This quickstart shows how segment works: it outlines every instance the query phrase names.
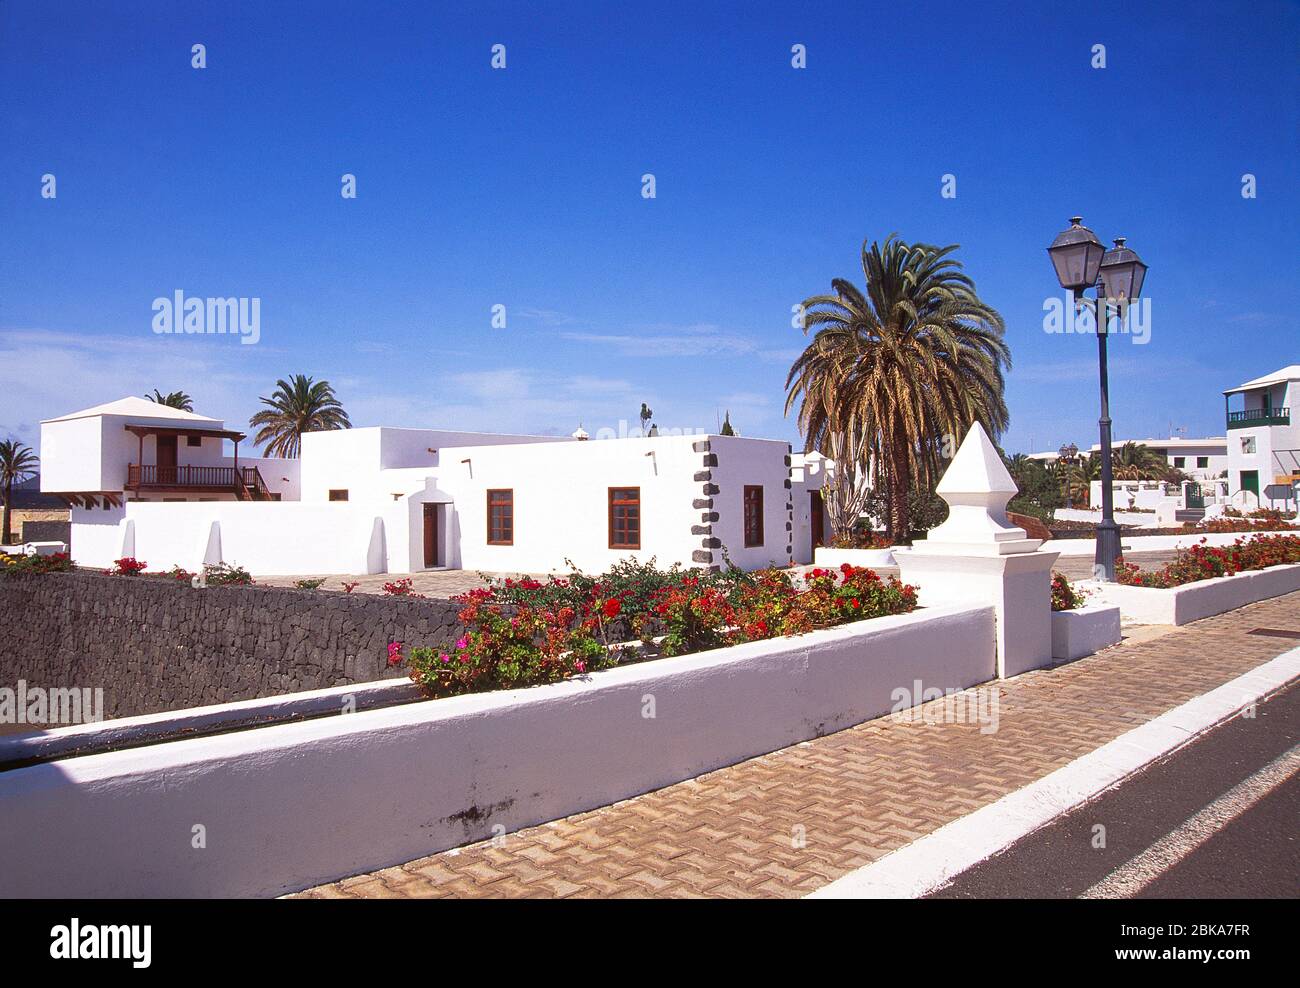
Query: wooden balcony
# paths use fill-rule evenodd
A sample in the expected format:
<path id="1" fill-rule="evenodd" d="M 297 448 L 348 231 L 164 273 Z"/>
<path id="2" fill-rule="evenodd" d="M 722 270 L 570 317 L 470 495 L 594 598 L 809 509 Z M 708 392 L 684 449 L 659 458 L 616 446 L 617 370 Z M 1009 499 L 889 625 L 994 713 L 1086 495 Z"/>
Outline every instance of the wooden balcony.
<path id="1" fill-rule="evenodd" d="M 152 464 L 129 464 L 125 489 L 132 492 L 207 493 L 233 494 L 238 500 L 272 500 L 271 495 L 256 466 L 207 466 L 193 465 L 163 466 Z"/>

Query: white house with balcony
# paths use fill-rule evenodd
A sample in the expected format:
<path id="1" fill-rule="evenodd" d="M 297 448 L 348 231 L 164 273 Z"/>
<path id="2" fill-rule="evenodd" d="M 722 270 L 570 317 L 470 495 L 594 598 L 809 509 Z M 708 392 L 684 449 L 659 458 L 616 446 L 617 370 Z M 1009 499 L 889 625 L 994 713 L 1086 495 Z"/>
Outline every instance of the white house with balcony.
<path id="1" fill-rule="evenodd" d="M 598 571 L 627 556 L 686 566 L 720 566 L 729 560 L 745 568 L 810 561 L 819 523 L 823 463 L 794 457 L 786 442 L 714 435 L 655 436 L 589 441 L 581 431 L 570 438 L 375 427 L 304 434 L 300 459 L 250 458 L 238 452 L 242 434 L 211 418 L 128 398 L 41 423 L 42 491 L 58 494 L 72 507 L 72 556 L 79 565 L 106 567 L 128 555 L 156 570 L 237 563 L 256 575 L 403 573 L 442 568 L 541 573 L 566 569 L 566 559 L 587 571 Z"/>
<path id="2" fill-rule="evenodd" d="M 1225 410 L 1228 435 L 1228 464 L 1230 495 L 1234 503 L 1252 507 L 1260 504 L 1281 506 L 1289 488 L 1293 504 L 1295 485 L 1300 482 L 1300 423 L 1293 419 L 1292 410 L 1300 408 L 1300 364 L 1293 364 L 1225 391 Z"/>
<path id="3" fill-rule="evenodd" d="M 222 421 L 135 397 L 126 397 L 115 401 L 41 422 L 41 491 L 61 496 L 70 506 L 109 508 L 127 501 L 179 501 L 292 500 L 298 497 L 298 461 L 239 456 L 239 447 L 245 433 L 225 429 Z"/>

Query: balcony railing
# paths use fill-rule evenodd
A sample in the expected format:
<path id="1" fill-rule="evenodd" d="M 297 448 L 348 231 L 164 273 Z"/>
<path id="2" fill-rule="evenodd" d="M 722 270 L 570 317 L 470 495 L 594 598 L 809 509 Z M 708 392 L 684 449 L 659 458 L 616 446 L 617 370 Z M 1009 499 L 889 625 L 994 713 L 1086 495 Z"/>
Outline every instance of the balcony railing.
<path id="1" fill-rule="evenodd" d="M 231 489 L 236 486 L 236 468 L 232 466 L 207 466 L 191 465 L 169 466 L 129 464 L 128 468 L 127 489 L 137 489 L 142 487 L 213 488 Z M 238 475 L 244 486 L 265 491 L 265 486 L 256 467 L 239 467 Z"/>
<path id="2" fill-rule="evenodd" d="M 1283 407 L 1268 409 L 1251 409 L 1239 411 L 1231 411 L 1227 413 L 1227 429 L 1290 424 L 1289 408 Z"/>

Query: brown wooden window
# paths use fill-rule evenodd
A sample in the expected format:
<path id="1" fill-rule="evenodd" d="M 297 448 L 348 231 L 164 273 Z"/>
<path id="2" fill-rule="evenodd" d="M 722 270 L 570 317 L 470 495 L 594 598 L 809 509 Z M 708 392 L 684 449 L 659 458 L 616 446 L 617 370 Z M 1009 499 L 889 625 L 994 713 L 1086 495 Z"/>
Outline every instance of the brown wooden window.
<path id="1" fill-rule="evenodd" d="M 513 545 L 513 491 L 509 489 L 494 489 L 487 491 L 487 542 L 492 545 Z"/>
<path id="2" fill-rule="evenodd" d="M 328 500 L 332 502 L 349 500 L 349 493 L 348 489 L 330 489 L 328 495 Z"/>
<path id="3" fill-rule="evenodd" d="M 187 447 L 201 447 L 202 443 L 202 436 L 190 435 L 186 437 L 186 443 Z"/>
<path id="4" fill-rule="evenodd" d="M 763 519 L 763 487 L 756 485 L 746 485 L 743 490 L 744 547 L 755 547 L 762 546 L 764 542 Z"/>
<path id="5" fill-rule="evenodd" d="M 609 549 L 641 549 L 640 487 L 623 487 L 621 488 L 609 488 Z"/>

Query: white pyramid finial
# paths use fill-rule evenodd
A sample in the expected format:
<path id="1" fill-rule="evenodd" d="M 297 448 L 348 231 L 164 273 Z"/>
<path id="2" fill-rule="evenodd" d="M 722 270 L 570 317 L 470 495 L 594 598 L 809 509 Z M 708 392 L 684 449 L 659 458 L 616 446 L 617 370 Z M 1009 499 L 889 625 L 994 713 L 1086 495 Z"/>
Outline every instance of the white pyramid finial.
<path id="1" fill-rule="evenodd" d="M 942 524 L 930 531 L 927 538 L 914 544 L 915 549 L 921 552 L 958 550 L 980 554 L 1003 555 L 1034 551 L 1042 541 L 1027 538 L 1025 530 L 1010 524 L 1006 515 L 1006 504 L 1018 491 L 997 450 L 980 424 L 974 422 L 935 491 L 949 504 L 949 516 Z"/>
<path id="2" fill-rule="evenodd" d="M 948 494 L 960 496 L 976 494 L 1006 493 L 1002 506 L 1017 493 L 1018 489 L 1006 468 L 996 448 L 988 437 L 978 420 L 971 427 L 936 489 L 936 493 L 948 500 Z"/>

